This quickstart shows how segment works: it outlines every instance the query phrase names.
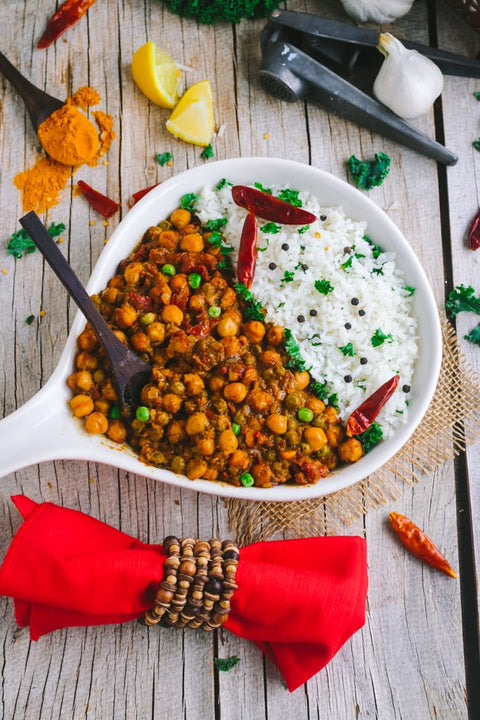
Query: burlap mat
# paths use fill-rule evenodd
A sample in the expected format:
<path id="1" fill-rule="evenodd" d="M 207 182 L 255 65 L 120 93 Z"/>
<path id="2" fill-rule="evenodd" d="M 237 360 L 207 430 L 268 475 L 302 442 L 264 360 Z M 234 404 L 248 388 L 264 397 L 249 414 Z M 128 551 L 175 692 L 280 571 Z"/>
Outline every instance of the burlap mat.
<path id="1" fill-rule="evenodd" d="M 381 505 L 399 498 L 405 483 L 411 486 L 480 438 L 480 378 L 467 361 L 459 347 L 454 329 L 444 316 L 442 320 L 443 352 L 442 366 L 436 391 L 426 415 L 411 438 L 391 460 L 374 474 L 350 487 L 326 497 L 292 502 L 261 502 L 232 499 L 225 500 L 231 526 L 239 544 L 245 545 L 256 541 L 270 539 L 279 533 L 283 537 L 302 537 L 327 534 L 340 534 L 358 518 Z"/>

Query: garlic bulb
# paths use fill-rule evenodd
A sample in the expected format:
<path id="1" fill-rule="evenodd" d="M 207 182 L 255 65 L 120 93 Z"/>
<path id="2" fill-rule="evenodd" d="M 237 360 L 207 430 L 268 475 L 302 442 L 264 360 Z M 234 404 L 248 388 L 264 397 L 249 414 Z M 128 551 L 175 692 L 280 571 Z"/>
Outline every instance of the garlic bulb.
<path id="1" fill-rule="evenodd" d="M 341 0 L 347 14 L 355 20 L 361 22 L 389 23 L 402 16 L 408 13 L 413 4 L 414 0 Z"/>
<path id="2" fill-rule="evenodd" d="M 443 76 L 437 65 L 429 59 L 418 52 L 407 48 L 396 38 L 388 33 L 382 33 L 379 37 L 378 49 L 385 55 L 385 59 L 375 80 L 373 90 L 375 97 L 403 119 L 411 119 L 426 113 L 443 90 Z"/>

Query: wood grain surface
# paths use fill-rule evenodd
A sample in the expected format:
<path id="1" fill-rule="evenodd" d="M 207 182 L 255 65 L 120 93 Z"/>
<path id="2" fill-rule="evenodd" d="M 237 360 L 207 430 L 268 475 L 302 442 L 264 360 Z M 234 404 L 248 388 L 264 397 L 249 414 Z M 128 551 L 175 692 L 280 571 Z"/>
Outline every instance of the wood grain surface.
<path id="1" fill-rule="evenodd" d="M 477 445 L 405 491 L 398 501 L 371 512 L 344 533 L 365 535 L 368 543 L 369 587 L 366 625 L 345 645 L 327 667 L 294 693 L 288 693 L 278 672 L 254 645 L 223 631 L 213 634 L 147 629 L 135 623 L 120 626 L 65 629 L 31 642 L 27 629 L 17 629 L 11 599 L 0 598 L 0 716 L 6 720 L 80 719 L 249 720 L 292 718 L 304 720 L 471 720 L 480 717 L 478 649 L 478 601 L 476 582 L 480 568 L 480 449 Z M 387 180 L 368 194 L 401 229 L 419 257 L 441 307 L 447 290 L 462 283 L 480 291 L 479 256 L 466 249 L 466 231 L 479 206 L 480 156 L 471 144 L 480 134 L 480 104 L 472 94 L 480 88 L 480 80 L 446 77 L 444 91 L 435 111 L 415 121 L 415 126 L 442 141 L 460 157 L 456 166 L 447 168 L 308 103 L 286 104 L 267 95 L 257 82 L 263 20 L 206 26 L 172 15 L 159 0 L 97 0 L 84 18 L 45 51 L 35 48 L 48 18 L 57 8 L 56 0 L 4 0 L 0 5 L 0 49 L 32 82 L 62 100 L 83 85 L 93 85 L 103 98 L 98 107 L 114 116 L 117 135 L 103 165 L 79 168 L 58 203 L 43 219 L 67 224 L 61 250 L 85 283 L 107 239 L 128 210 L 131 193 L 202 163 L 201 148 L 175 140 L 164 128 L 169 112 L 151 104 L 134 85 L 129 66 L 135 49 L 151 39 L 185 67 L 185 85 L 208 78 L 213 86 L 216 123 L 225 129 L 213 142 L 216 159 L 244 156 L 282 157 L 310 164 L 349 181 L 345 163 L 351 154 L 368 159 L 381 150 L 393 159 Z M 7 81 L 0 78 L 0 418 L 22 405 L 40 389 L 57 364 L 76 310 L 37 251 L 16 261 L 5 248 L 24 211 L 12 178 L 35 161 L 41 150 L 23 103 Z M 81 510 L 147 542 L 158 542 L 168 533 L 199 536 L 230 535 L 223 500 L 164 485 L 104 465 L 60 460 L 29 467 L 0 480 L 0 558 L 21 522 L 9 498 L 17 493 Z M 409 14 L 386 28 L 396 35 L 475 57 L 480 47 L 479 36 L 446 3 L 417 0 Z M 456 582 L 413 560 L 392 535 L 386 520 L 391 509 L 409 515 L 434 539 L 461 574 Z M 106 225 L 72 189 L 79 178 L 122 203 L 121 211 Z M 284 6 L 348 21 L 339 0 L 293 0 Z M 457 324 L 461 345 L 471 364 L 480 372 L 480 349 L 462 340 L 476 318 L 460 315 Z M 240 663 L 229 672 L 215 671 L 212 658 L 239 655 Z M 174 155 L 173 167 L 156 164 L 155 153 L 169 151 Z M 24 429 L 27 449 L 29 427 Z"/>

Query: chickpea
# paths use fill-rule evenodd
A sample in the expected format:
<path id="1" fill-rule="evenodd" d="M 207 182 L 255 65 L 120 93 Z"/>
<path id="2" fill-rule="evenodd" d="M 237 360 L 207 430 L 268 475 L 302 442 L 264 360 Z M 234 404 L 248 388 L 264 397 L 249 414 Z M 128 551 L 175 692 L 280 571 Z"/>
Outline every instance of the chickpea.
<path id="1" fill-rule="evenodd" d="M 162 309 L 161 316 L 162 320 L 166 323 L 171 323 L 177 325 L 181 325 L 183 318 L 183 312 L 178 306 L 174 305 L 167 305 Z"/>
<path id="2" fill-rule="evenodd" d="M 162 305 L 169 305 L 170 303 L 172 292 L 168 284 L 163 276 L 159 276 L 160 278 L 158 282 L 151 289 L 149 294 L 153 302 Z"/>
<path id="3" fill-rule="evenodd" d="M 117 401 L 118 399 L 117 393 L 114 385 L 111 379 L 107 379 L 102 386 L 101 392 L 101 396 L 105 399 L 109 400 L 113 402 Z"/>
<path id="4" fill-rule="evenodd" d="M 138 315 L 138 313 L 136 309 L 130 305 L 125 304 L 120 307 L 115 309 L 114 314 L 114 319 L 115 323 L 122 328 L 127 328 L 132 326 L 136 322 Z"/>
<path id="5" fill-rule="evenodd" d="M 203 476 L 205 480 L 213 481 L 217 479 L 218 477 L 218 471 L 217 469 L 212 467 L 208 467 Z"/>
<path id="6" fill-rule="evenodd" d="M 176 228 L 181 229 L 185 228 L 189 224 L 191 220 L 191 214 L 187 209 L 179 208 L 174 210 L 170 216 L 170 221 Z"/>
<path id="7" fill-rule="evenodd" d="M 255 485 L 262 487 L 270 487 L 272 484 L 273 472 L 268 463 L 262 462 L 258 462 L 252 467 L 251 472 L 255 480 Z"/>
<path id="8" fill-rule="evenodd" d="M 212 392 L 217 392 L 221 391 L 224 386 L 225 386 L 226 382 L 223 377 L 214 375 L 210 378 L 209 383 L 209 387 Z"/>
<path id="9" fill-rule="evenodd" d="M 193 435 L 201 433 L 205 431 L 209 426 L 209 421 L 207 417 L 204 413 L 198 412 L 188 417 L 185 423 L 185 430 L 188 435 Z"/>
<path id="10" fill-rule="evenodd" d="M 150 341 L 148 336 L 145 332 L 139 331 L 131 335 L 130 341 L 133 347 L 137 350 L 141 352 L 147 352 L 150 348 Z"/>
<path id="11" fill-rule="evenodd" d="M 79 370 L 91 371 L 96 369 L 98 365 L 98 360 L 96 356 L 90 353 L 86 352 L 79 352 L 76 357 L 76 365 Z"/>
<path id="12" fill-rule="evenodd" d="M 259 321 L 252 320 L 246 323 L 242 326 L 242 330 L 249 342 L 254 343 L 260 343 L 263 339 L 265 335 L 266 330 L 264 324 Z"/>
<path id="13" fill-rule="evenodd" d="M 107 287 L 102 293 L 102 299 L 106 304 L 114 305 L 117 301 L 120 295 L 119 289 L 112 287 Z"/>
<path id="14" fill-rule="evenodd" d="M 198 374 L 194 373 L 188 373 L 184 375 L 184 382 L 188 391 L 189 395 L 197 395 L 201 393 L 204 388 L 204 383 L 202 379 Z"/>
<path id="15" fill-rule="evenodd" d="M 332 406 L 327 406 L 324 411 L 323 413 L 324 417 L 329 424 L 333 424 L 337 422 L 338 418 L 337 410 Z"/>
<path id="16" fill-rule="evenodd" d="M 85 421 L 85 428 L 88 433 L 93 434 L 103 434 L 107 432 L 108 426 L 108 420 L 106 416 L 102 413 L 98 412 L 93 412 L 89 415 L 88 415 Z"/>
<path id="17" fill-rule="evenodd" d="M 177 420 L 173 420 L 167 427 L 167 434 L 170 445 L 175 445 L 182 441 L 185 435 L 184 427 L 182 422 Z"/>
<path id="18" fill-rule="evenodd" d="M 119 443 L 123 443 L 127 436 L 127 430 L 122 420 L 114 418 L 110 420 L 108 424 L 107 435 L 112 441 Z"/>
<path id="19" fill-rule="evenodd" d="M 230 454 L 235 451 L 238 447 L 238 440 L 237 438 L 231 429 L 224 429 L 218 437 L 217 442 L 219 450 L 227 454 Z"/>
<path id="20" fill-rule="evenodd" d="M 271 394 L 264 390 L 254 389 L 249 393 L 248 398 L 248 404 L 257 412 L 262 412 L 266 410 L 270 407 L 273 402 L 273 398 Z"/>
<path id="21" fill-rule="evenodd" d="M 127 285 L 138 285 L 140 278 L 144 271 L 143 264 L 139 262 L 132 262 L 128 264 L 124 271 L 124 275 Z"/>
<path id="22" fill-rule="evenodd" d="M 237 403 L 242 402 L 245 398 L 247 394 L 247 388 L 243 383 L 239 382 L 232 382 L 234 383 L 229 383 L 224 387 L 223 394 L 225 399 L 232 402 Z"/>
<path id="23" fill-rule="evenodd" d="M 313 452 L 317 451 L 324 447 L 327 443 L 327 438 L 325 432 L 321 428 L 313 427 L 308 427 L 304 429 L 303 434 L 304 439 L 309 445 Z"/>
<path id="24" fill-rule="evenodd" d="M 240 471 L 248 468 L 249 464 L 249 456 L 246 451 L 240 450 L 236 450 L 232 452 L 228 459 L 228 464 L 233 468 Z"/>
<path id="25" fill-rule="evenodd" d="M 187 275 L 179 273 L 181 274 L 174 275 L 170 281 L 170 287 L 173 292 L 177 292 L 187 286 Z"/>
<path id="26" fill-rule="evenodd" d="M 245 385 L 249 385 L 256 381 L 258 378 L 258 373 L 255 367 L 248 367 L 245 372 L 243 377 L 242 380 Z"/>
<path id="27" fill-rule="evenodd" d="M 157 346 L 163 343 L 165 336 L 165 325 L 159 322 L 152 322 L 146 329 L 146 333 L 149 339 L 152 346 Z"/>
<path id="28" fill-rule="evenodd" d="M 268 330 L 267 337 L 268 342 L 272 345 L 276 346 L 282 343 L 284 335 L 284 327 L 279 325 L 274 325 Z"/>
<path id="29" fill-rule="evenodd" d="M 181 250 L 189 252 L 197 253 L 201 252 L 204 248 L 204 242 L 202 237 L 198 232 L 186 234 L 181 237 L 179 245 Z"/>
<path id="30" fill-rule="evenodd" d="M 88 415 L 93 412 L 94 408 L 94 403 L 90 396 L 82 394 L 80 394 L 73 397 L 70 402 L 71 407 L 75 416 L 80 418 Z"/>
<path id="31" fill-rule="evenodd" d="M 240 326 L 242 324 L 243 320 L 241 312 L 237 309 L 237 308 L 233 307 L 228 309 L 222 314 L 222 318 L 231 318 L 234 322 Z"/>
<path id="32" fill-rule="evenodd" d="M 220 306 L 222 310 L 226 310 L 234 305 L 236 301 L 236 294 L 232 287 L 227 287 L 223 293 L 222 298 L 221 296 Z"/>
<path id="33" fill-rule="evenodd" d="M 159 242 L 160 246 L 166 248 L 170 250 L 176 250 L 178 243 L 179 237 L 179 233 L 173 230 L 165 230 L 160 233 Z"/>
<path id="34" fill-rule="evenodd" d="M 343 428 L 340 424 L 334 424 L 329 426 L 325 432 L 329 446 L 332 447 L 337 447 L 345 437 L 345 432 Z"/>
<path id="35" fill-rule="evenodd" d="M 239 330 L 239 324 L 235 322 L 233 318 L 229 317 L 222 317 L 219 321 L 216 327 L 218 335 L 222 338 L 228 337 L 232 337 L 237 335 Z"/>
<path id="36" fill-rule="evenodd" d="M 111 406 L 111 404 L 108 400 L 101 398 L 99 398 L 94 401 L 94 410 L 102 413 L 107 416 L 108 416 L 109 411 Z"/>
<path id="37" fill-rule="evenodd" d="M 266 420 L 266 424 L 269 429 L 276 434 L 283 435 L 287 430 L 287 416 L 277 413 L 275 413 L 268 416 Z"/>
<path id="38" fill-rule="evenodd" d="M 163 406 L 164 410 L 172 414 L 174 414 L 178 412 L 182 404 L 182 400 L 180 396 L 173 393 L 166 393 L 163 397 Z"/>
<path id="39" fill-rule="evenodd" d="M 113 287 L 119 289 L 123 289 L 125 286 L 125 280 L 123 274 L 118 274 L 114 276 L 108 281 L 108 287 Z"/>
<path id="40" fill-rule="evenodd" d="M 189 308 L 194 312 L 199 312 L 206 307 L 207 302 L 205 296 L 201 294 L 194 294 L 190 296 L 189 301 Z"/>
<path id="41" fill-rule="evenodd" d="M 87 392 L 93 387 L 94 381 L 91 373 L 85 370 L 81 370 L 69 376 L 68 383 L 72 389 L 76 389 Z"/>
<path id="42" fill-rule="evenodd" d="M 241 343 L 238 337 L 234 336 L 223 336 L 222 339 L 222 344 L 225 349 L 225 357 L 232 357 L 239 352 L 241 347 Z"/>
<path id="43" fill-rule="evenodd" d="M 280 363 L 280 354 L 272 349 L 268 348 L 263 352 L 261 353 L 260 358 L 264 365 L 272 367 Z"/>
<path id="44" fill-rule="evenodd" d="M 196 440 L 196 445 L 198 450 L 201 454 L 205 456 L 212 455 L 215 450 L 215 443 L 213 438 L 200 438 Z"/>
<path id="45" fill-rule="evenodd" d="M 203 477 L 207 471 L 208 467 L 207 463 L 203 460 L 194 458 L 187 463 L 186 474 L 190 480 L 194 480 Z"/>
<path id="46" fill-rule="evenodd" d="M 116 329 L 113 330 L 113 331 L 115 335 L 123 344 L 128 345 L 128 340 L 126 335 L 123 331 Z"/>
<path id="47" fill-rule="evenodd" d="M 357 438 L 349 438 L 338 446 L 338 451 L 340 458 L 343 462 L 348 462 L 350 463 L 358 461 L 363 455 L 363 451 L 362 446 L 360 442 Z"/>
<path id="48" fill-rule="evenodd" d="M 315 415 L 320 414 L 324 411 L 325 407 L 325 403 L 321 400 L 317 398 L 313 397 L 307 400 L 306 405 Z"/>
<path id="49" fill-rule="evenodd" d="M 96 335 L 92 328 L 88 324 L 86 327 L 77 339 L 77 344 L 80 350 L 87 351 L 92 351 L 98 348 L 100 344 Z"/>
<path id="50" fill-rule="evenodd" d="M 302 390 L 306 388 L 308 385 L 310 381 L 310 376 L 308 372 L 306 371 L 302 371 L 304 372 L 299 372 L 295 373 L 295 379 L 297 387 L 298 390 Z"/>

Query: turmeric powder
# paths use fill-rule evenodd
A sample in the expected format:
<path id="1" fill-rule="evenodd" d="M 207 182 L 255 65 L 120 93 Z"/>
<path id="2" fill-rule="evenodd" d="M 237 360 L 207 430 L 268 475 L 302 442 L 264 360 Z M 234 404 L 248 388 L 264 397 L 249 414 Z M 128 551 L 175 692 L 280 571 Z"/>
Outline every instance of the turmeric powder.
<path id="1" fill-rule="evenodd" d="M 78 106 L 85 110 L 100 101 L 100 96 L 94 88 L 87 86 L 78 89 L 72 97 L 67 98 L 64 106 L 55 112 L 39 126 L 38 135 L 43 146 L 50 157 L 38 159 L 33 167 L 15 175 L 14 184 L 22 193 L 22 205 L 25 212 L 31 211 L 44 212 L 59 202 L 60 194 L 77 168 L 82 164 L 96 165 L 99 158 L 106 153 L 115 137 L 112 116 L 100 111 L 94 113 L 98 131 L 90 120 L 78 110 Z"/>

